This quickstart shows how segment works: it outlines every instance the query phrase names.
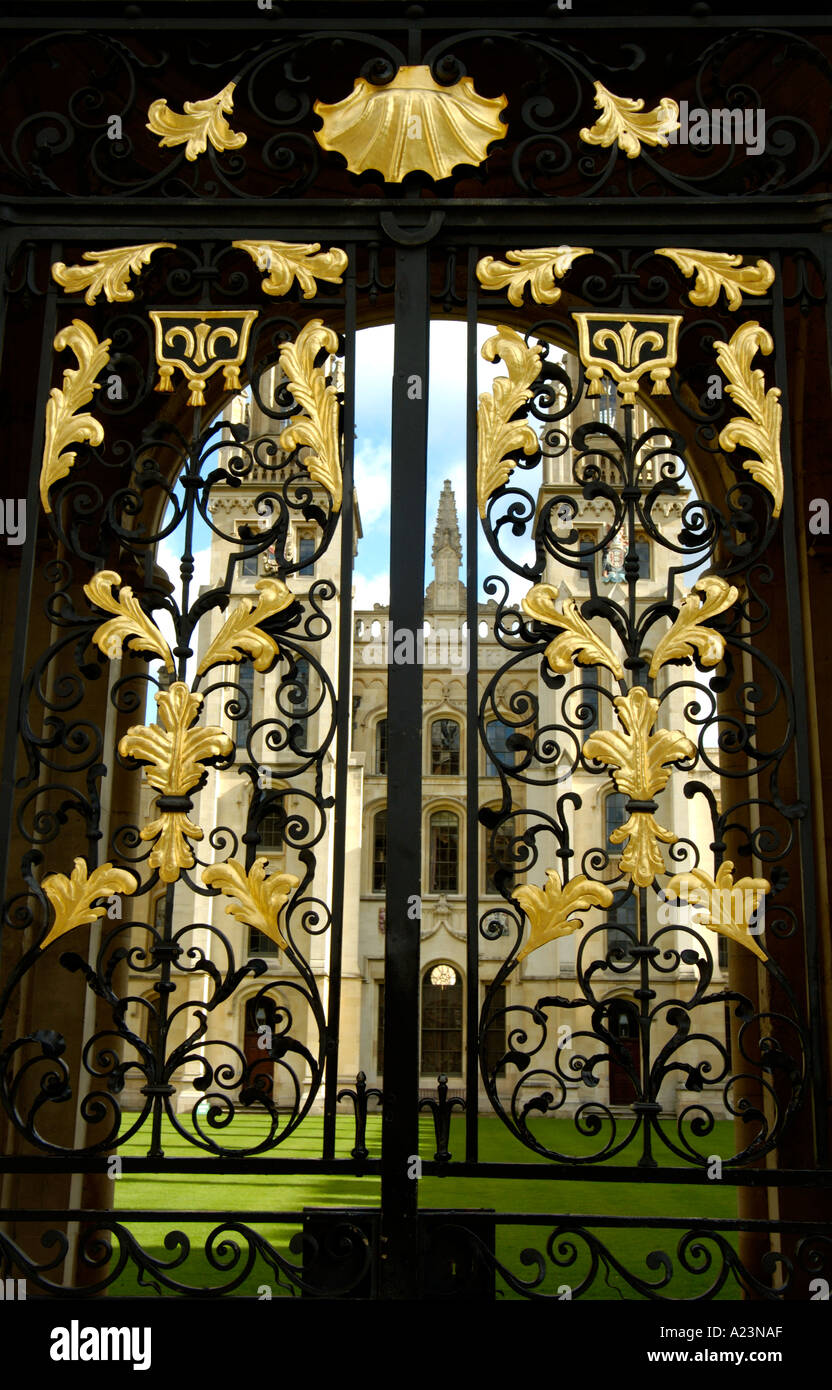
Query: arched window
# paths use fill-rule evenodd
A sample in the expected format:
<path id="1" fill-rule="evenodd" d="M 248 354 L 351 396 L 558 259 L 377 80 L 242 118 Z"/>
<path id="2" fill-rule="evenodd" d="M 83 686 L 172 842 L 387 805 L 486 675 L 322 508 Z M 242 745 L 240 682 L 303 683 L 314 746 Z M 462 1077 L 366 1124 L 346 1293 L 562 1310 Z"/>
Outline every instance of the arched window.
<path id="1" fill-rule="evenodd" d="M 310 670 L 309 661 L 303 657 L 299 657 L 296 662 L 297 671 L 290 683 L 291 694 L 285 702 L 291 713 L 291 722 L 300 724 L 300 733 L 297 737 L 297 747 L 305 747 L 307 740 Z"/>
<path id="2" fill-rule="evenodd" d="M 431 773 L 442 775 L 458 775 L 460 771 L 460 727 L 457 721 L 449 719 L 438 719 L 433 721 L 431 728 Z"/>
<path id="3" fill-rule="evenodd" d="M 259 556 L 255 554 L 244 557 L 239 566 L 238 574 L 243 577 L 256 577 L 258 573 L 258 564 Z M 251 546 L 256 534 L 249 526 L 240 529 L 238 536 L 244 549 Z"/>
<path id="4" fill-rule="evenodd" d="M 277 957 L 279 953 L 279 948 L 276 942 L 258 929 L 251 928 L 249 934 L 249 957 Z"/>
<path id="5" fill-rule="evenodd" d="M 503 886 L 509 892 L 514 886 L 514 873 L 510 866 L 510 845 L 515 833 L 513 819 L 503 822 L 495 831 L 485 830 L 485 870 L 486 874 L 485 893 L 494 894 L 499 892 L 496 882 L 496 874 L 499 868 L 505 874 Z"/>
<path id="6" fill-rule="evenodd" d="M 598 417 L 600 422 L 608 426 L 615 427 L 617 404 L 617 387 L 611 380 L 605 379 L 602 384 L 601 394 L 598 404 Z"/>
<path id="7" fill-rule="evenodd" d="M 236 745 L 238 749 L 245 748 L 252 724 L 254 680 L 254 670 L 252 664 L 246 661 L 232 677 L 241 688 L 245 695 L 237 695 L 241 705 L 247 705 L 246 712 L 242 713 L 236 723 L 235 730 Z"/>
<path id="8" fill-rule="evenodd" d="M 581 665 L 577 668 L 576 677 L 576 688 L 580 692 L 573 697 L 573 711 L 579 707 L 586 707 L 592 710 L 593 714 L 591 722 L 581 727 L 587 734 L 598 726 L 598 690 L 591 687 L 597 686 L 600 682 L 600 672 L 598 666 L 586 666 Z"/>
<path id="9" fill-rule="evenodd" d="M 378 775 L 387 776 L 387 750 L 388 746 L 387 733 L 387 721 L 386 717 L 377 721 L 375 732 L 375 770 Z"/>
<path id="10" fill-rule="evenodd" d="M 303 563 L 297 573 L 301 576 L 310 576 L 314 574 L 315 566 L 311 558 L 314 554 L 316 547 L 315 537 L 310 534 L 303 534 L 299 536 L 298 553 L 298 559 Z"/>
<path id="11" fill-rule="evenodd" d="M 621 853 L 622 846 L 618 845 L 609 845 L 610 837 L 613 831 L 622 825 L 629 818 L 625 809 L 628 798 L 624 793 L 613 792 L 607 795 L 605 802 L 605 835 L 608 849 L 615 853 Z"/>
<path id="12" fill-rule="evenodd" d="M 486 727 L 486 741 L 488 749 L 493 758 L 486 755 L 486 776 L 497 776 L 501 767 L 504 769 L 513 767 L 515 763 L 515 751 L 508 747 L 508 741 L 516 731 L 513 727 L 501 721 L 496 719 L 489 722 Z"/>
<path id="13" fill-rule="evenodd" d="M 430 818 L 429 858 L 429 893 L 458 893 L 459 873 L 459 818 L 453 811 L 441 810 L 433 813 Z"/>
<path id="14" fill-rule="evenodd" d="M 378 893 L 386 892 L 387 829 L 387 808 L 377 811 L 373 819 L 372 856 L 372 893 Z"/>
<path id="15" fill-rule="evenodd" d="M 428 969 L 423 976 L 422 987 L 421 1071 L 424 1075 L 435 1077 L 442 1074 L 462 1075 L 462 1028 L 463 994 L 461 978 L 455 968 L 447 964 L 439 964 Z"/>
<path id="16" fill-rule="evenodd" d="M 260 837 L 259 849 L 278 850 L 283 848 L 283 838 L 282 829 L 285 817 L 282 812 L 270 812 L 261 820 L 257 829 Z"/>
<path id="17" fill-rule="evenodd" d="M 635 895 L 631 894 L 624 902 L 609 909 L 607 920 L 607 948 L 620 947 L 626 955 L 630 954 L 637 939 L 637 912 Z"/>

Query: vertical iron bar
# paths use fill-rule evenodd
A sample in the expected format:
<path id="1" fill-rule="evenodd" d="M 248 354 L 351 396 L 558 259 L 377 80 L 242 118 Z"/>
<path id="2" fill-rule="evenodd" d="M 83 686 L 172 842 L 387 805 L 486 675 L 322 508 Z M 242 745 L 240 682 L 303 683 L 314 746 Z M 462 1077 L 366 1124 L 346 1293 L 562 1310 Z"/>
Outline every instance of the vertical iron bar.
<path id="1" fill-rule="evenodd" d="M 355 426 L 356 301 L 355 296 L 355 262 L 356 246 L 348 246 L 349 263 L 345 278 L 345 352 L 341 532 L 339 586 L 340 590 L 338 652 L 339 707 L 337 719 L 336 782 L 333 829 L 333 856 L 332 919 L 330 928 L 328 998 L 325 1075 L 323 1158 L 328 1159 L 335 1157 L 341 991 L 347 802 L 352 704 L 352 575 L 354 528 L 353 485 L 353 465 Z"/>
<path id="2" fill-rule="evenodd" d="M 422 674 L 420 664 L 395 665 L 396 632 L 405 629 L 415 636 L 423 624 L 427 453 L 429 338 L 429 255 L 426 246 L 395 248 L 395 338 L 392 398 L 390 568 L 390 617 L 393 639 L 388 652 L 388 838 L 385 956 L 385 1037 L 382 1172 L 382 1204 L 385 1245 L 382 1280 L 382 1298 L 414 1298 L 416 1273 L 417 1182 L 409 1174 L 418 1145 L 420 919 L 407 911 L 421 895 Z"/>
<path id="3" fill-rule="evenodd" d="M 175 903 L 175 884 L 168 884 L 165 893 L 165 905 L 162 942 L 160 947 L 156 945 L 156 957 L 161 966 L 159 983 L 156 987 L 158 1002 L 156 1006 L 158 1023 L 156 1031 L 154 1054 L 154 1080 L 152 1086 L 143 1088 L 143 1094 L 151 1093 L 152 1099 L 152 1112 L 150 1144 L 146 1155 L 150 1158 L 164 1158 L 162 1127 L 164 1117 L 165 1087 L 170 1086 L 169 1095 L 175 1090 L 164 1078 L 167 1055 L 170 996 L 175 992 L 176 986 L 171 980 L 171 962 L 180 953 L 172 943 L 173 916 Z"/>
<path id="4" fill-rule="evenodd" d="M 466 603 L 469 664 L 466 679 L 466 820 L 467 842 L 466 893 L 467 934 L 466 955 L 467 976 L 465 1157 L 469 1163 L 478 1160 L 479 1025 L 479 911 L 478 817 L 479 795 L 478 763 L 479 753 L 478 724 L 479 703 L 478 686 L 478 516 L 476 486 L 477 450 L 477 284 L 476 275 L 477 248 L 472 245 L 469 249 L 467 269 L 466 412 Z"/>
<path id="5" fill-rule="evenodd" d="M 648 911 L 646 890 L 633 886 L 637 907 L 637 939 L 642 951 L 638 960 L 639 988 L 633 992 L 638 1002 L 639 1054 L 639 1074 L 638 1079 L 644 1099 L 636 1110 L 642 1121 L 642 1155 L 638 1162 L 638 1167 L 657 1167 L 657 1162 L 652 1151 L 653 1134 L 652 1129 L 657 1110 L 657 1103 L 649 1100 L 651 1072 L 650 1029 L 650 1004 L 656 993 L 650 988 L 649 971 L 652 958 L 646 953 L 649 937 Z"/>
<path id="6" fill-rule="evenodd" d="M 822 267 L 825 310 L 827 362 L 830 390 L 832 390 L 832 249 L 828 236 L 823 238 L 823 243 L 821 247 L 814 246 L 813 239 L 807 239 L 808 244 L 814 247 L 818 262 Z M 783 265 L 780 259 L 779 264 Z"/>
<path id="7" fill-rule="evenodd" d="M 187 664 L 191 653 L 189 623 L 190 591 L 195 567 L 193 545 L 196 501 L 201 482 L 203 408 L 197 405 L 192 413 L 190 446 L 185 470 L 181 476 L 185 522 L 180 560 L 181 598 L 180 606 L 181 620 L 177 625 L 176 642 L 172 652 L 178 664 L 177 675 L 179 681 L 187 681 Z M 160 964 L 160 978 L 156 990 L 158 997 L 158 1028 L 155 1052 L 156 1075 L 153 1087 L 151 1134 L 148 1157 L 160 1158 L 164 1156 L 162 1132 L 166 1098 L 165 1089 L 171 1082 L 164 1079 L 167 1056 L 170 1000 L 177 987 L 171 978 L 173 964 L 180 951 L 172 942 L 175 899 L 175 885 L 169 884 L 166 889 L 162 947 L 157 947 L 157 958 Z"/>
<path id="8" fill-rule="evenodd" d="M 776 381 L 781 390 L 781 402 L 785 426 L 781 431 L 781 455 L 784 478 L 783 502 L 780 520 L 783 535 L 785 596 L 790 635 L 790 654 L 795 723 L 797 794 L 808 808 L 813 794 L 820 794 L 820 788 L 812 788 L 808 748 L 809 723 L 806 696 L 806 669 L 803 646 L 803 615 L 801 611 L 800 580 L 795 527 L 806 522 L 795 515 L 795 496 L 792 469 L 788 380 L 785 356 L 785 322 L 782 281 L 782 255 L 777 254 L 773 299 Z M 822 1027 L 825 1014 L 820 980 L 815 900 L 816 862 L 812 822 L 808 813 L 797 825 L 803 871 L 803 919 L 809 1023 L 812 1040 L 810 1064 L 813 1096 L 817 1162 L 825 1166 L 829 1159 L 828 1134 L 828 1096 Z"/>
<path id="9" fill-rule="evenodd" d="M 184 637 L 188 627 L 188 618 L 190 603 L 190 590 L 195 568 L 193 548 L 194 518 L 197 497 L 202 485 L 201 468 L 203 407 L 197 405 L 193 410 L 191 444 L 186 467 L 181 477 L 183 492 L 185 523 L 182 552 L 180 559 L 180 576 L 182 585 L 181 602 L 182 621 L 177 634 L 177 644 L 173 653 L 179 663 L 177 680 L 186 681 L 187 662 L 192 652 L 189 642 L 185 642 Z"/>
<path id="10" fill-rule="evenodd" d="M 12 246 L 8 237 L 2 237 L 0 241 L 0 363 L 2 363 L 6 337 L 7 316 L 6 303 L 6 297 L 7 278 L 13 259 Z"/>

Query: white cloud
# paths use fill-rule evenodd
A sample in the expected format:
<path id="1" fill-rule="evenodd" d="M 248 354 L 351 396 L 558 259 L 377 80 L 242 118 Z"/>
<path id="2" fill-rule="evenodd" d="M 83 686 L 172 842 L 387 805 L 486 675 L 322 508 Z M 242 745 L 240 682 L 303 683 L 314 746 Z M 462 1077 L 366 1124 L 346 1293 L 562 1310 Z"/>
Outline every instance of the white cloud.
<path id="1" fill-rule="evenodd" d="M 359 610 L 371 610 L 376 603 L 389 605 L 389 576 L 385 571 L 369 577 L 358 573 L 354 574 L 354 588 L 355 592 L 354 609 Z"/>
<path id="2" fill-rule="evenodd" d="M 177 602 L 181 596 L 181 579 L 180 572 L 181 554 L 173 543 L 180 532 L 176 532 L 172 537 L 167 538 L 159 543 L 156 558 L 158 564 L 167 575 L 174 588 L 174 598 Z M 193 552 L 194 569 L 190 592 L 192 601 L 196 596 L 200 586 L 210 581 L 210 544 Z"/>
<path id="3" fill-rule="evenodd" d="M 174 536 L 159 543 L 156 558 L 158 564 L 167 575 L 173 587 L 172 600 L 179 606 L 181 602 L 181 579 L 179 571 L 181 556 L 170 542 L 175 541 L 177 532 Z M 210 545 L 194 551 L 194 571 L 190 589 L 191 604 L 196 599 L 201 585 L 210 583 Z M 172 619 L 164 609 L 157 609 L 154 613 L 154 619 L 171 647 L 177 643 Z M 189 684 L 193 681 L 196 665 L 196 644 L 199 634 L 195 632 L 193 640 L 195 647 L 194 655 L 186 663 L 185 679 Z"/>
<path id="4" fill-rule="evenodd" d="M 394 351 L 394 330 L 392 324 L 361 330 L 356 336 L 356 377 L 360 384 L 360 391 L 356 397 L 357 418 L 360 432 L 363 421 L 369 418 L 373 421 L 373 432 L 382 435 L 389 434 L 391 426 L 391 387 Z"/>
<path id="5" fill-rule="evenodd" d="M 390 500 L 390 444 L 369 437 L 365 440 L 357 439 L 354 465 L 355 483 L 362 524 L 365 533 L 384 516 L 389 516 Z"/>

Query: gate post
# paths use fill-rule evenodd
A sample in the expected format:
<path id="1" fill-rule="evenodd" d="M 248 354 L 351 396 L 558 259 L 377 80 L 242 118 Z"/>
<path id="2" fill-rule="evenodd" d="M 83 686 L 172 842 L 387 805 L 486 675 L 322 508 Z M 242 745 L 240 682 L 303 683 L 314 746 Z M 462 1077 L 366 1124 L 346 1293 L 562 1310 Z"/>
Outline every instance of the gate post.
<path id="1" fill-rule="evenodd" d="M 395 262 L 395 346 L 392 402 L 390 566 L 390 619 L 394 640 L 388 644 L 388 852 L 385 958 L 385 1059 L 383 1083 L 382 1198 L 383 1223 L 381 1297 L 407 1299 L 417 1297 L 417 1223 L 418 1191 L 413 1160 L 418 1151 L 419 1003 L 421 859 L 422 681 L 420 666 L 395 664 L 397 630 L 419 631 L 423 623 L 427 449 L 429 327 L 429 257 L 426 245 L 397 246 Z"/>

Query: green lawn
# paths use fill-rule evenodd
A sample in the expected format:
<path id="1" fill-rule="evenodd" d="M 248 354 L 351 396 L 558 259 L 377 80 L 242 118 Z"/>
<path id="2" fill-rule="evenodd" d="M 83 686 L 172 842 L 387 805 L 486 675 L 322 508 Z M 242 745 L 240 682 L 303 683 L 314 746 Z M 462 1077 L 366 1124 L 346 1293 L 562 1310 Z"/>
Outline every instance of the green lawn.
<path id="1" fill-rule="evenodd" d="M 607 1184 L 580 1179 L 561 1183 L 424 1177 L 418 1186 L 421 1207 L 493 1208 L 498 1212 L 541 1212 L 576 1218 L 583 1214 L 663 1217 L 736 1216 L 736 1188 L 718 1182 L 696 1187 L 650 1184 L 648 1172 L 643 1183 Z M 310 1206 L 378 1206 L 380 1185 L 376 1178 L 234 1176 L 123 1175 L 116 1184 L 116 1208 L 187 1210 L 194 1208 L 210 1209 L 230 1218 L 240 1210 L 297 1211 Z M 651 1252 L 662 1248 L 673 1258 L 674 1276 L 664 1295 L 686 1299 L 702 1294 L 711 1283 L 722 1259 L 710 1242 L 706 1247 L 714 1256 L 712 1272 L 698 1275 L 677 1269 L 676 1247 L 681 1233 L 669 1231 L 597 1230 L 598 1238 L 627 1270 L 650 1282 L 657 1282 L 662 1272 L 646 1263 Z M 193 1251 L 171 1277 L 193 1287 L 223 1287 L 240 1268 L 226 1251 L 220 1271 L 211 1268 L 202 1250 L 211 1225 L 183 1223 Z M 549 1226 L 497 1228 L 497 1256 L 522 1281 L 534 1277 L 535 1264 L 522 1261 L 520 1252 L 531 1246 L 545 1255 Z M 495 1116 L 480 1118 L 480 1158 L 486 1161 L 546 1162 L 522 1147 Z M 576 1263 L 556 1268 L 549 1257 L 540 1291 L 553 1295 L 562 1284 L 577 1285 L 592 1263 L 585 1242 L 576 1238 Z M 171 1223 L 132 1223 L 131 1231 L 143 1248 L 165 1263 L 177 1257 L 178 1247 L 164 1244 Z M 299 1132 L 279 1147 L 280 1156 L 315 1157 L 320 1153 L 322 1119 L 309 1116 Z M 598 1299 L 638 1298 L 612 1266 L 601 1259 L 591 1289 L 582 1297 Z M 558 1136 L 554 1142 L 575 1154 L 591 1152 L 598 1144 L 579 1136 L 568 1120 L 548 1119 L 541 1132 Z M 301 1257 L 289 1251 L 289 1242 L 300 1226 L 266 1221 L 257 1225 L 258 1233 L 294 1265 Z M 254 1296 L 261 1285 L 269 1285 L 275 1298 L 287 1292 L 277 1285 L 275 1273 L 259 1255 L 236 1294 Z M 734 1147 L 733 1125 L 719 1122 L 708 1141 L 709 1152 L 729 1155 Z M 145 1293 L 155 1298 L 154 1289 L 137 1286 L 135 1271 L 128 1266 L 113 1287 L 114 1294 Z M 164 1143 L 166 1156 L 194 1156 L 195 1149 L 166 1125 Z M 353 1141 L 352 1122 L 346 1117 L 339 1121 L 337 1155 L 347 1156 Z M 426 1115 L 421 1120 L 420 1151 L 424 1159 L 433 1157 L 433 1125 Z M 242 1118 L 234 1128 L 251 1142 L 263 1123 L 253 1116 Z M 371 1155 L 380 1152 L 380 1118 L 372 1116 L 367 1127 Z M 454 1116 L 450 1151 L 463 1153 L 462 1118 Z M 741 1289 L 731 1277 L 718 1297 L 739 1298 Z M 146 1145 L 135 1139 L 121 1149 L 124 1154 L 142 1154 Z M 520 1297 L 498 1277 L 498 1297 Z M 611 1161 L 625 1166 L 636 1161 L 632 1151 Z M 245 1258 L 247 1242 L 237 1237 Z M 176 1296 L 163 1287 L 163 1295 Z"/>

